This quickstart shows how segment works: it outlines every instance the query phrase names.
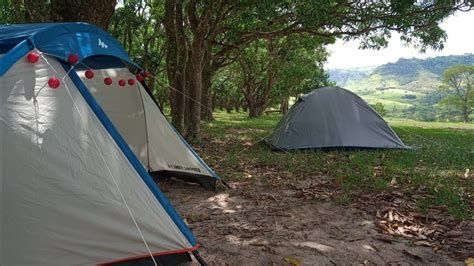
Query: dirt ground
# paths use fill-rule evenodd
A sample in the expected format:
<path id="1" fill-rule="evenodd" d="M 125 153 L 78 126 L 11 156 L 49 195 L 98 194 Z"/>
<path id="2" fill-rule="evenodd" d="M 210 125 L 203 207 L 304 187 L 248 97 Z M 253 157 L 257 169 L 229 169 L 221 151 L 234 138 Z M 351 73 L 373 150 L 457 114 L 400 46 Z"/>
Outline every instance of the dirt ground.
<path id="1" fill-rule="evenodd" d="M 205 190 L 199 186 L 172 180 L 161 181 L 160 186 L 188 224 L 201 244 L 200 252 L 210 265 L 412 265 L 425 264 L 448 265 L 463 265 L 466 258 L 474 256 L 474 222 L 458 222 L 450 220 L 441 223 L 436 220 L 430 221 L 428 216 L 410 220 L 402 197 L 392 197 L 388 195 L 373 195 L 366 199 L 360 197 L 350 205 L 335 205 L 330 187 L 323 178 L 313 178 L 295 184 L 252 181 L 246 182 L 230 182 L 231 190 L 217 192 Z"/>

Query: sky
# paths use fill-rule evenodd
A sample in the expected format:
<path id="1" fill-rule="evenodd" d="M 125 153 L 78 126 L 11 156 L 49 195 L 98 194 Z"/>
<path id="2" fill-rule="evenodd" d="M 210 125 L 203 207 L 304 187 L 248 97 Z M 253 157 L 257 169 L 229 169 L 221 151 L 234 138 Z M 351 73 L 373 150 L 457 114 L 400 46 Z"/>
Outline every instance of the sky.
<path id="1" fill-rule="evenodd" d="M 447 39 L 444 45 L 444 49 L 440 51 L 427 50 L 424 54 L 419 53 L 417 49 L 410 47 L 405 47 L 404 43 L 399 38 L 399 34 L 392 34 L 388 47 L 380 50 L 362 50 L 358 49 L 359 45 L 359 41 L 353 41 L 345 42 L 341 40 L 337 40 L 335 44 L 329 45 L 328 48 L 331 54 L 325 66 L 328 69 L 337 69 L 363 67 L 374 66 L 396 61 L 400 58 L 423 58 L 447 55 L 458 55 L 468 53 L 474 53 L 474 11 L 468 12 L 459 12 L 443 21 L 439 26 L 447 32 Z"/>

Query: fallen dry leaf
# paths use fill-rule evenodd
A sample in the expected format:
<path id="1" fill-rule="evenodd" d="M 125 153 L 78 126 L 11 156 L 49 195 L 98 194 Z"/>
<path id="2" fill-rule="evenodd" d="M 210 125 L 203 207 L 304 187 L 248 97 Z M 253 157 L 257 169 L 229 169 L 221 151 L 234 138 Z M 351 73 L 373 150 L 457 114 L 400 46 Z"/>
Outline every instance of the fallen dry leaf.
<path id="1" fill-rule="evenodd" d="M 465 179 L 469 178 L 470 174 L 470 169 L 468 168 L 467 167 L 463 176 L 464 180 Z"/>
<path id="2" fill-rule="evenodd" d="M 373 168 L 375 169 L 374 170 L 373 175 L 374 177 L 378 177 L 383 175 L 383 170 L 382 166 L 377 166 Z"/>
<path id="3" fill-rule="evenodd" d="M 467 266 L 474 266 L 474 258 L 470 257 L 468 258 L 464 261 L 466 265 Z"/>
<path id="4" fill-rule="evenodd" d="M 463 235 L 463 233 L 459 231 L 453 231 L 455 230 L 451 231 L 450 231 L 446 233 L 446 237 L 458 237 Z"/>
<path id="5" fill-rule="evenodd" d="M 286 256 L 285 255 L 284 260 L 287 262 L 295 266 L 300 266 L 302 265 L 300 260 L 292 256 Z"/>
<path id="6" fill-rule="evenodd" d="M 397 180 L 395 176 L 394 176 L 391 181 L 390 184 L 392 186 L 396 186 L 397 184 Z"/>
<path id="7" fill-rule="evenodd" d="M 419 240 L 421 241 L 415 241 L 413 244 L 416 246 L 425 246 L 429 247 L 433 246 L 433 244 L 427 241 Z"/>

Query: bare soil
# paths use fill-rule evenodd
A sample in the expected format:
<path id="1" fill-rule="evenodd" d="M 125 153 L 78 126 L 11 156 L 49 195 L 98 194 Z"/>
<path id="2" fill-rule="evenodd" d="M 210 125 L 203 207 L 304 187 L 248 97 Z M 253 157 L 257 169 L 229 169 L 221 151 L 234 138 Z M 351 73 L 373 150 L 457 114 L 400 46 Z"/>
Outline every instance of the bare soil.
<path id="1" fill-rule="evenodd" d="M 464 265 L 464 259 L 474 256 L 473 240 L 474 222 L 460 222 L 454 221 L 440 222 L 429 217 L 417 216 L 409 212 L 403 202 L 403 196 L 375 195 L 357 198 L 351 205 L 336 205 L 330 182 L 315 177 L 290 184 L 285 182 L 263 182 L 256 180 L 230 182 L 231 190 L 217 192 L 206 190 L 199 186 L 185 183 L 175 180 L 160 181 L 159 185 L 185 220 L 202 246 L 200 252 L 210 265 L 412 265 L 425 264 L 448 265 Z"/>

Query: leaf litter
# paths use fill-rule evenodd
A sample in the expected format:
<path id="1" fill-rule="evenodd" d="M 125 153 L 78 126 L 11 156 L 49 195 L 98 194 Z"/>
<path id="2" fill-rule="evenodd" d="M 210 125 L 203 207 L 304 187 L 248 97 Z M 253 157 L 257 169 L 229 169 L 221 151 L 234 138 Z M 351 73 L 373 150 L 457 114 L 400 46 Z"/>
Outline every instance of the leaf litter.
<path id="1" fill-rule="evenodd" d="M 474 254 L 474 221 L 459 221 L 448 215 L 444 206 L 434 206 L 423 212 L 399 187 L 397 179 L 394 175 L 389 183 L 392 190 L 372 193 L 355 190 L 348 193 L 352 200 L 349 205 L 337 205 L 335 199 L 341 196 L 341 180 L 349 177 L 341 175 L 339 180 L 327 175 L 338 174 L 337 170 L 321 167 L 320 171 L 310 175 L 302 171 L 293 171 L 273 165 L 262 165 L 247 161 L 237 160 L 231 164 L 216 158 L 217 164 L 212 167 L 220 173 L 242 173 L 225 180 L 233 189 L 219 192 L 207 191 L 200 187 L 175 180 L 160 181 L 160 185 L 201 243 L 201 252 L 211 265 L 343 265 L 348 263 L 363 265 L 436 264 L 471 265 Z M 216 151 L 210 141 L 197 148 L 204 155 L 221 154 L 228 142 L 219 143 L 220 151 Z M 373 170 L 374 179 L 385 176 L 383 165 L 379 164 Z M 473 173 L 467 169 L 462 178 L 471 178 Z M 334 160 L 334 155 L 329 153 L 325 160 Z M 380 160 L 385 160 L 383 153 Z"/>

